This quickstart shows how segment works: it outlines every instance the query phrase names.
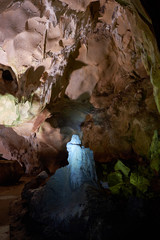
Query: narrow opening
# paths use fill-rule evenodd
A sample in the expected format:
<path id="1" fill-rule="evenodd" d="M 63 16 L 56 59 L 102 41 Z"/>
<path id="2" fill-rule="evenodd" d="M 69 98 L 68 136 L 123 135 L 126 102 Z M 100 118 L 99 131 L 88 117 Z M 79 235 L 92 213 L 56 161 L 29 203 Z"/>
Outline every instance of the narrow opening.
<path id="1" fill-rule="evenodd" d="M 13 81 L 13 78 L 9 70 L 4 70 L 2 74 L 2 77 L 4 81 Z"/>

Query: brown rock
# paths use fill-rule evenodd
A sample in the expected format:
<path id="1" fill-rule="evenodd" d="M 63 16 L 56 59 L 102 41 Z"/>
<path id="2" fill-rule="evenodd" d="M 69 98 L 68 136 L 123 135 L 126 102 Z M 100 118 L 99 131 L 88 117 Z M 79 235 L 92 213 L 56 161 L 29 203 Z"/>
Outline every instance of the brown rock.
<path id="1" fill-rule="evenodd" d="M 3 1 L 0 17 L 4 23 L 0 28 L 0 62 L 1 66 L 0 87 L 2 93 L 11 93 L 2 76 L 4 70 L 8 69 L 14 75 L 17 85 L 15 96 L 18 100 L 13 98 L 11 102 L 15 107 L 11 116 L 12 105 L 7 111 L 4 96 L 2 96 L 1 124 L 11 124 L 16 122 L 17 126 L 11 129 L 5 127 L 0 130 L 0 152 L 4 158 L 16 160 L 24 164 L 28 173 L 39 164 L 37 154 L 42 165 L 50 172 L 54 172 L 61 162 L 66 161 L 65 147 L 72 134 L 83 135 L 83 144 L 91 148 L 97 161 L 111 161 L 118 158 L 127 159 L 137 157 L 147 158 L 154 130 L 160 131 L 159 125 L 160 117 L 157 110 L 159 99 L 159 57 L 154 36 L 149 27 L 151 21 L 146 15 L 139 1 L 128 1 L 102 0 L 98 1 L 92 0 L 68 0 L 42 1 L 24 0 L 20 5 L 17 1 L 9 6 L 10 1 Z"/>
<path id="2" fill-rule="evenodd" d="M 22 166 L 17 162 L 19 161 L 9 160 L 0 160 L 0 185 L 2 185 L 15 184 L 20 178 L 24 173 Z"/>

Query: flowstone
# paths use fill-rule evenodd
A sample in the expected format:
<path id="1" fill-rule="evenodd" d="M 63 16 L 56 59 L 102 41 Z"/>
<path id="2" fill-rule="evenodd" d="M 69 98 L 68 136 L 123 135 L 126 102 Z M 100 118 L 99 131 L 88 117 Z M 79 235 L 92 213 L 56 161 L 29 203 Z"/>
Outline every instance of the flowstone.
<path id="1" fill-rule="evenodd" d="M 69 164 L 68 166 L 70 173 L 69 172 L 70 178 L 70 184 L 72 189 L 74 189 L 78 188 L 85 182 L 96 182 L 97 180 L 95 169 L 95 166 L 93 156 L 93 152 L 88 148 L 81 147 L 81 142 L 78 136 L 79 135 L 73 135 L 71 140 L 68 144 L 67 142 L 67 150 L 69 154 L 68 156 L 68 160 Z"/>
<path id="2" fill-rule="evenodd" d="M 51 177 L 45 186 L 29 192 L 30 204 L 31 208 L 30 215 L 34 221 L 47 226 L 45 226 L 44 231 L 47 236 L 52 235 L 55 228 L 70 228 L 70 224 L 76 218 L 80 219 L 84 224 L 86 220 L 82 217 L 84 212 L 87 207 L 88 197 L 88 192 L 92 189 L 98 189 L 97 177 L 96 174 L 93 156 L 93 152 L 89 148 L 85 148 L 80 145 L 81 141 L 77 135 L 73 135 L 71 141 L 67 144 L 68 158 L 68 165 L 57 170 L 55 174 Z M 22 196 L 27 196 L 27 194 L 23 192 Z"/>

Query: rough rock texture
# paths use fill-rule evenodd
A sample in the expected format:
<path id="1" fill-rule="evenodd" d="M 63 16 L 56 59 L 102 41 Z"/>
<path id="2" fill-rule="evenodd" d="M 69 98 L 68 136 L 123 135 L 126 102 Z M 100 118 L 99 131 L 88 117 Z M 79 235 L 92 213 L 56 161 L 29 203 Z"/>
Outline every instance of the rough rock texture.
<path id="1" fill-rule="evenodd" d="M 21 136 L 16 133 L 12 128 L 8 127 L 9 128 L 2 126 L 0 128 L 0 145 L 1 153 L 5 159 L 12 160 L 17 160 L 24 168 L 28 173 L 33 171 L 34 169 L 39 167 L 39 165 L 37 157 L 37 148 L 36 143 L 34 139 L 34 135 L 24 136 L 26 135 Z"/>
<path id="2" fill-rule="evenodd" d="M 0 185 L 13 184 L 15 184 L 20 178 L 24 173 L 24 170 L 23 169 L 18 162 L 18 161 L 1 160 L 0 158 Z"/>
<path id="3" fill-rule="evenodd" d="M 128 160 L 134 159 L 144 166 L 148 164 L 149 151 L 154 131 L 157 130 L 157 142 L 160 131 L 159 125 L 160 117 L 160 55 L 152 28 L 152 22 L 144 10 L 139 0 L 35 0 L 14 0 L 0 0 L 0 11 L 0 152 L 1 156 L 12 161 L 13 165 L 17 160 L 27 173 L 35 172 L 45 169 L 48 174 L 44 173 L 26 186 L 22 194 L 23 200 L 19 213 L 15 206 L 11 230 L 12 239 L 17 239 L 16 231 L 21 231 L 19 221 L 28 227 L 29 239 L 89 239 L 93 240 L 114 239 L 120 236 L 128 238 L 128 236 L 135 238 L 138 233 L 142 236 L 156 234 L 159 229 L 159 177 L 155 176 L 150 187 L 155 190 L 156 198 L 143 199 L 133 195 L 129 198 L 113 196 L 109 191 L 91 188 L 85 183 L 78 189 L 64 191 L 70 172 L 70 167 L 58 168 L 67 164 L 67 156 L 66 145 L 70 140 L 73 134 L 79 135 L 83 145 L 93 151 L 95 160 L 102 162 L 114 161 L 115 159 Z M 57 208 L 59 216 L 63 216 L 63 200 L 60 209 L 52 205 L 53 201 L 59 204 L 60 196 L 64 200 L 66 195 L 70 194 L 65 211 L 75 208 L 74 201 L 78 202 L 79 210 L 83 209 L 78 217 L 71 211 L 72 218 L 67 221 L 69 216 L 59 223 L 55 214 Z M 59 190 L 55 195 L 56 184 L 53 177 L 60 179 Z M 33 229 L 40 233 L 37 237 L 32 233 Z M 51 173 L 56 173 L 48 180 L 47 178 Z M 153 222 L 155 228 L 149 228 Z M 74 149 L 82 149 L 79 145 Z M 12 171 L 16 173 L 16 166 Z M 28 236 L 21 235 L 21 239 Z M 73 152 L 76 156 L 78 151 Z M 71 170 L 74 176 L 75 171 Z M 14 175 L 14 180 L 18 177 Z"/>
<path id="4" fill-rule="evenodd" d="M 28 173 L 41 163 L 42 168 L 46 168 L 53 173 L 59 166 L 66 164 L 66 144 L 73 134 L 79 134 L 84 145 L 93 150 L 96 161 L 104 162 L 119 158 L 126 159 L 137 158 L 148 158 L 149 150 L 154 130 L 159 130 L 159 63 L 159 53 L 156 41 L 151 28 L 152 23 L 139 1 L 127 0 L 74 1 L 70 0 L 38 1 L 27 0 L 23 1 L 2 1 L 0 15 L 1 24 L 0 30 L 0 122 L 4 128 L 0 132 L 11 131 L 6 138 L 0 136 L 0 152 L 10 159 L 10 154 L 15 159 L 24 164 Z M 15 147 L 16 155 L 10 146 L 15 145 L 12 134 L 22 143 Z M 4 125 L 12 126 L 9 131 Z"/>
<path id="5" fill-rule="evenodd" d="M 73 135 L 71 141 L 67 145 L 67 150 L 69 154 L 68 160 L 69 164 L 68 165 L 57 170 L 55 174 L 47 181 L 46 185 L 42 186 L 36 186 L 34 185 L 36 189 L 33 189 L 32 184 L 27 184 L 24 189 L 22 193 L 22 199 L 26 202 L 26 206 L 29 206 L 28 210 L 30 219 L 42 227 L 42 231 L 45 239 L 49 237 L 52 238 L 54 231 L 58 231 L 60 228 L 62 232 L 71 231 L 71 226 L 75 219 L 76 221 L 75 224 L 76 228 L 72 231 L 76 233 L 77 226 L 76 222 L 82 222 L 82 225 L 87 225 L 88 217 L 84 217 L 87 210 L 88 197 L 89 193 L 93 189 L 98 190 L 99 186 L 97 182 L 97 178 L 95 169 L 95 165 L 93 157 L 93 152 L 89 149 L 83 147 L 79 138 L 77 135 Z M 37 178 L 37 183 L 45 175 L 41 173 Z M 80 234 L 83 236 L 83 233 Z M 68 239 L 68 236 L 65 237 Z"/>
<path id="6" fill-rule="evenodd" d="M 68 218 L 65 219 L 61 222 L 57 222 L 57 219 L 63 218 L 64 212 L 67 212 L 68 208 L 66 208 L 58 214 L 54 214 L 58 207 L 56 207 L 54 212 L 55 203 L 54 200 L 57 195 L 55 197 L 53 192 L 54 186 L 54 178 L 52 177 L 47 184 L 43 186 L 41 177 L 39 175 L 34 182 L 27 184 L 23 192 L 23 201 L 18 200 L 13 204 L 11 212 L 11 239 L 14 240 L 20 239 L 33 240 L 44 239 L 49 240 L 53 239 L 58 240 L 70 240 L 78 239 L 105 240 L 108 238 L 112 240 L 117 239 L 128 239 L 128 235 L 132 239 L 136 239 L 137 237 L 144 238 L 150 237 L 151 238 L 156 237 L 159 231 L 159 197 L 156 198 L 142 199 L 135 196 L 126 197 L 118 197 L 105 192 L 103 189 L 97 189 L 85 184 L 77 191 L 73 192 L 72 197 L 81 192 L 81 193 L 77 201 L 77 206 L 82 200 L 83 204 L 78 207 L 81 214 L 74 216 L 73 208 Z M 67 206 L 75 207 L 75 202 L 70 202 Z M 40 204 L 47 199 L 50 195 L 53 198 L 48 198 L 47 204 Z M 63 185 L 59 196 L 63 196 L 64 185 Z M 57 206 L 61 204 L 57 199 Z M 42 193 L 45 193 L 42 199 Z M 83 202 L 83 197 L 86 201 Z M 43 211 L 48 209 L 48 211 Z"/>

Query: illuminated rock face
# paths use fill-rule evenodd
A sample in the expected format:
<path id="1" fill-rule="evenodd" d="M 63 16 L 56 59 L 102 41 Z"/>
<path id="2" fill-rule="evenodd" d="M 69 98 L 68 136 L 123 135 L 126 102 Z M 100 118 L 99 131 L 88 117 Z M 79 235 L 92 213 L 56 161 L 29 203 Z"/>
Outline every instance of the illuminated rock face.
<path id="1" fill-rule="evenodd" d="M 111 0 L 105 1 L 85 0 L 59 0 L 51 1 L 47 0 L 41 1 L 26 0 L 22 1 L 3 1 L 0 7 L 0 21 L 4 23 L 0 27 L 0 124 L 12 126 L 13 131 L 31 144 L 30 149 L 33 154 L 25 156 L 25 160 L 18 158 L 24 147 L 16 147 L 17 154 L 13 154 L 12 146 L 4 141 L 0 145 L 11 146 L 0 149 L 0 153 L 9 157 L 12 153 L 17 160 L 26 166 L 27 171 L 31 171 L 33 165 L 38 165 L 38 158 L 42 163 L 52 174 L 66 159 L 66 144 L 73 134 L 83 135 L 82 144 L 93 150 L 96 161 L 106 162 L 115 159 L 147 158 L 154 130 L 159 130 L 159 67 L 159 52 L 157 48 L 156 41 L 150 29 L 151 20 L 146 14 L 139 1 L 130 0 L 120 1 Z M 35 159 L 30 161 L 27 159 Z"/>
<path id="2" fill-rule="evenodd" d="M 51 235 L 55 228 L 61 228 L 61 225 L 69 227 L 74 218 L 83 219 L 83 211 L 85 210 L 88 199 L 88 192 L 92 189 L 98 189 L 98 185 L 94 161 L 93 156 L 93 152 L 89 149 L 80 146 L 81 141 L 77 135 L 73 135 L 71 141 L 67 144 L 68 156 L 68 165 L 57 170 L 55 174 L 51 176 L 46 185 L 30 192 L 30 189 L 25 188 L 22 195 L 28 202 L 32 209 L 30 213 L 29 213 L 32 218 L 37 222 L 37 221 L 45 225 L 48 224 L 49 231 L 46 235 L 51 231 Z M 45 230 L 44 226 L 43 230 Z"/>
<path id="3" fill-rule="evenodd" d="M 89 148 L 87 149 L 83 147 L 80 146 L 81 142 L 78 136 L 79 135 L 73 135 L 70 142 L 68 144 L 67 142 L 68 160 L 69 164 L 68 166 L 70 174 L 70 182 L 72 189 L 75 189 L 79 187 L 85 182 L 96 182 L 97 178 L 96 175 L 95 166 L 94 162 L 93 153 Z"/>

